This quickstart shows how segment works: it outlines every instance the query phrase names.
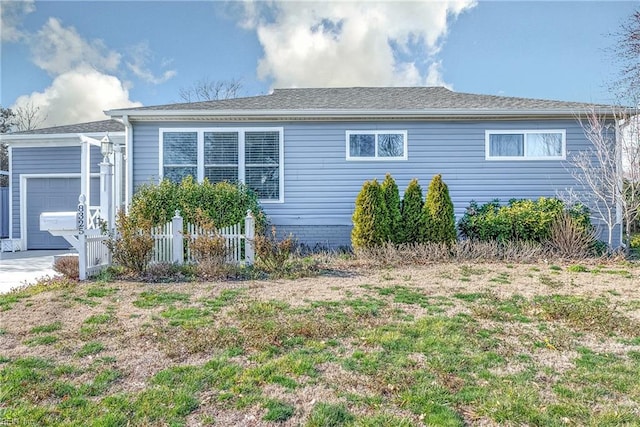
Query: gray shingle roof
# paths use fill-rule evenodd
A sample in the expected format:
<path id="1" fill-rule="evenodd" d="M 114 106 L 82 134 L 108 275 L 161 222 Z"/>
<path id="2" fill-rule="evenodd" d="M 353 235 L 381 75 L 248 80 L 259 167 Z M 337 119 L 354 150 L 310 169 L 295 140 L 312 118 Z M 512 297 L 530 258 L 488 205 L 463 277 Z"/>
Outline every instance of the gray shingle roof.
<path id="1" fill-rule="evenodd" d="M 76 124 L 52 127 L 12 133 L 8 135 L 26 135 L 63 134 L 86 133 L 117 132 L 124 132 L 125 128 L 122 122 L 112 119 L 108 120 L 98 121 Z"/>
<path id="2" fill-rule="evenodd" d="M 495 111 L 526 110 L 537 111 L 560 110 L 583 110 L 591 104 L 584 103 L 473 94 L 454 92 L 443 87 L 353 87 L 351 88 L 311 88 L 277 89 L 271 94 L 267 95 L 224 100 L 171 104 L 110 111 L 109 113 L 117 116 L 119 111 L 135 112 L 168 111 L 234 111 L 338 111 L 342 110 L 375 111 L 416 111 L 420 110 Z"/>

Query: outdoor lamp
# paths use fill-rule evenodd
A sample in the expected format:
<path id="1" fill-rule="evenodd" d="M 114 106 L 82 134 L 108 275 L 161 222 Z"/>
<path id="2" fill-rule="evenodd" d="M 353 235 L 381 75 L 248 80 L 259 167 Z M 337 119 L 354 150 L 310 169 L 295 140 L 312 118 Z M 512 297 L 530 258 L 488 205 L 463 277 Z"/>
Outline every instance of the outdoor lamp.
<path id="1" fill-rule="evenodd" d="M 105 159 L 109 159 L 108 158 L 113 152 L 113 143 L 110 139 L 107 133 L 103 139 L 101 141 L 101 153 Z"/>

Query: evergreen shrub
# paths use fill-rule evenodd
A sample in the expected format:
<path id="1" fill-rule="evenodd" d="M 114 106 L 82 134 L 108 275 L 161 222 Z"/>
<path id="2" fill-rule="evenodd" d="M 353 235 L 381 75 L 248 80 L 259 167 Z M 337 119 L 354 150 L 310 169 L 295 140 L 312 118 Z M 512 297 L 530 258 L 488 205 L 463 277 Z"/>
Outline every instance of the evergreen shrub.
<path id="1" fill-rule="evenodd" d="M 546 242 L 550 239 L 552 225 L 556 222 L 562 213 L 566 211 L 574 220 L 576 225 L 587 231 L 591 229 L 591 224 L 588 210 L 582 205 L 576 205 L 567 208 L 562 201 L 556 198 L 548 198 L 542 197 L 536 200 L 524 199 L 512 199 L 505 205 L 501 205 L 500 201 L 496 199 L 483 205 L 479 205 L 474 201 L 472 201 L 460 221 L 458 227 L 462 235 L 466 238 L 483 241 L 489 241 L 493 240 L 501 242 L 516 241 Z"/>
<path id="2" fill-rule="evenodd" d="M 402 226 L 401 203 L 398 187 L 391 174 L 387 173 L 384 180 L 381 185 L 381 189 L 385 202 L 387 213 L 387 219 L 389 234 L 385 240 L 395 243 L 401 243 Z"/>
<path id="3" fill-rule="evenodd" d="M 429 186 L 425 203 L 423 209 L 423 241 L 437 243 L 450 243 L 455 242 L 457 237 L 455 221 L 454 209 L 447 186 L 442 179 L 441 175 L 439 174 L 434 176 Z"/>
<path id="4" fill-rule="evenodd" d="M 424 203 L 422 191 L 417 179 L 413 178 L 409 183 L 404 193 L 404 196 L 402 201 L 400 239 L 399 243 L 416 243 L 420 241 L 420 237 L 422 220 L 422 212 Z"/>
<path id="5" fill-rule="evenodd" d="M 196 223 L 199 210 L 218 227 L 224 227 L 236 224 L 244 220 L 248 209 L 252 212 L 256 221 L 256 227 L 257 231 L 265 230 L 266 218 L 259 204 L 256 193 L 244 184 L 238 183 L 221 182 L 213 184 L 206 179 L 201 183 L 196 182 L 193 177 L 187 176 L 179 183 L 175 183 L 166 179 L 159 184 L 146 184 L 140 187 L 134 195 L 129 212 L 132 221 L 149 220 L 153 226 L 168 223 L 178 210 L 186 223 Z"/>
<path id="6" fill-rule="evenodd" d="M 381 245 L 386 242 L 389 235 L 388 215 L 384 198 L 380 184 L 375 180 L 365 182 L 356 199 L 354 213 L 352 217 L 353 223 L 353 227 L 351 235 L 351 240 L 352 246 L 355 250 L 369 248 Z"/>

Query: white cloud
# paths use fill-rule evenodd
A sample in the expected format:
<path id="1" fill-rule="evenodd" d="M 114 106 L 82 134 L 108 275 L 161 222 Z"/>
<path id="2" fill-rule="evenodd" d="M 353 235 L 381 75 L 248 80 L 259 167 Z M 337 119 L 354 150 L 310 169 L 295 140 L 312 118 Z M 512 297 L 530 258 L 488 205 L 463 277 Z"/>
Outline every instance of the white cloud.
<path id="1" fill-rule="evenodd" d="M 58 19 L 50 17 L 46 24 L 35 34 L 29 39 L 34 63 L 39 67 L 53 75 L 64 73 L 77 68 L 89 66 L 98 70 L 111 72 L 117 70 L 121 59 L 121 54 L 107 48 L 102 40 L 87 41 L 80 36 L 74 27 L 64 27 Z"/>
<path id="2" fill-rule="evenodd" d="M 1 40 L 8 42 L 16 42 L 21 40 L 25 35 L 20 26 L 23 16 L 35 11 L 35 0 L 17 0 L 15 1 L 2 1 L 0 4 L 0 26 Z"/>
<path id="3" fill-rule="evenodd" d="M 441 65 L 435 58 L 447 33 L 449 20 L 475 5 L 475 0 L 449 0 L 445 1 L 371 2 L 288 2 L 270 3 L 250 2 L 246 3 L 242 26 L 255 30 L 265 53 L 258 64 L 258 77 L 272 80 L 275 87 L 328 86 L 368 86 L 446 84 L 442 79 Z"/>
<path id="4" fill-rule="evenodd" d="M 19 108 L 30 104 L 40 108 L 40 112 L 46 115 L 46 119 L 39 127 L 46 127 L 108 119 L 102 111 L 108 109 L 141 106 L 140 102 L 134 102 L 129 99 L 129 93 L 117 77 L 104 74 L 94 69 L 84 68 L 65 72 L 54 79 L 51 85 L 42 92 L 37 92 L 19 97 L 11 108 Z"/>
<path id="5" fill-rule="evenodd" d="M 445 82 L 442 75 L 442 62 L 440 59 L 439 61 L 435 61 L 430 64 L 427 70 L 425 81 L 426 86 L 443 86 L 449 89 L 452 89 L 451 85 Z"/>
<path id="6" fill-rule="evenodd" d="M 58 19 L 50 17 L 40 30 L 34 33 L 23 33 L 19 41 L 26 43 L 30 48 L 34 64 L 49 73 L 53 79 L 50 85 L 43 90 L 19 97 L 10 108 L 37 108 L 41 117 L 46 117 L 39 127 L 54 126 L 106 119 L 103 111 L 109 109 L 141 106 L 143 104 L 131 100 L 129 91 L 134 83 L 130 80 L 124 80 L 123 63 L 137 78 L 157 85 L 175 76 L 175 70 L 167 70 L 156 76 L 148 64 L 154 58 L 147 42 L 136 45 L 124 55 L 107 47 L 103 41 L 98 39 L 88 40 L 81 36 L 73 26 L 66 26 Z M 162 69 L 169 67 L 171 61 L 163 60 L 160 65 Z"/>
<path id="7" fill-rule="evenodd" d="M 147 42 L 143 42 L 133 46 L 130 50 L 130 55 L 132 56 L 132 60 L 126 62 L 127 67 L 134 75 L 151 84 L 161 84 L 175 76 L 178 73 L 174 70 L 167 70 L 157 77 L 148 66 L 148 64 L 153 58 L 152 52 Z M 161 67 L 165 68 L 172 62 L 163 59 Z"/>

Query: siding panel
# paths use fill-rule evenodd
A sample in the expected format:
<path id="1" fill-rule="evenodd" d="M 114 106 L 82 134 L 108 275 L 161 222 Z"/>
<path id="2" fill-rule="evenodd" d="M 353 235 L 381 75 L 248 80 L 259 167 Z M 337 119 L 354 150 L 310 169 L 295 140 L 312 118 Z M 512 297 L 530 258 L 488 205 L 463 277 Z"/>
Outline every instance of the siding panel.
<path id="1" fill-rule="evenodd" d="M 538 120 L 534 121 L 442 121 L 370 123 L 355 122 L 217 123 L 140 123 L 134 125 L 134 186 L 158 179 L 158 166 L 159 128 L 182 127 L 221 127 L 282 126 L 284 130 L 284 166 L 285 180 L 284 203 L 262 205 L 272 223 L 292 230 L 304 226 L 341 226 L 350 227 L 355 198 L 365 180 L 376 178 L 381 181 L 387 172 L 392 173 L 402 193 L 412 178 L 418 178 L 425 192 L 432 177 L 440 172 L 449 188 L 457 217 L 461 216 L 471 200 L 483 203 L 496 198 L 506 201 L 512 198 L 536 198 L 542 196 L 555 196 L 557 191 L 572 186 L 574 182 L 566 168 L 567 161 L 485 161 L 485 130 L 566 129 L 567 154 L 586 148 L 588 143 L 579 124 L 572 120 Z M 408 161 L 345 161 L 345 134 L 346 130 L 406 130 L 408 134 Z"/>

